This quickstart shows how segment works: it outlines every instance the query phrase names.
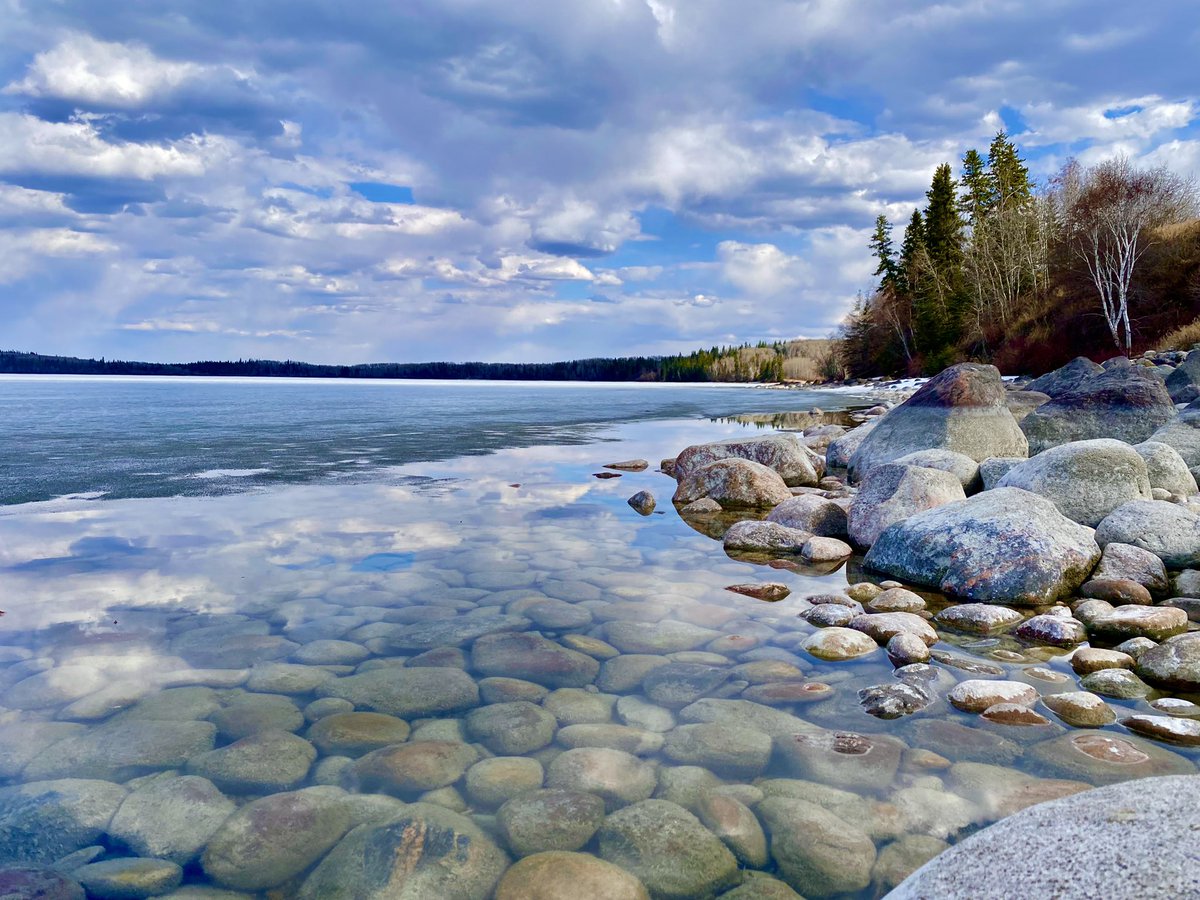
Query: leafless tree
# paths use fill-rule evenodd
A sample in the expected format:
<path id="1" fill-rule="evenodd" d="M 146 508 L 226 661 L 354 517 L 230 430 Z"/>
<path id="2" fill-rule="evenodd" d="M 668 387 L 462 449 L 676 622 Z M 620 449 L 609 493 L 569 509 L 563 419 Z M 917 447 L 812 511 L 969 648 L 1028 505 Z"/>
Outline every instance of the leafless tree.
<path id="1" fill-rule="evenodd" d="M 1071 160 L 1056 178 L 1052 195 L 1059 227 L 1072 252 L 1082 260 L 1097 291 L 1103 313 L 1116 346 L 1128 353 L 1132 345 L 1129 311 L 1129 288 L 1137 263 L 1153 240 L 1154 229 L 1192 217 L 1198 205 L 1194 182 L 1162 167 L 1140 170 L 1123 155 L 1088 168 Z"/>

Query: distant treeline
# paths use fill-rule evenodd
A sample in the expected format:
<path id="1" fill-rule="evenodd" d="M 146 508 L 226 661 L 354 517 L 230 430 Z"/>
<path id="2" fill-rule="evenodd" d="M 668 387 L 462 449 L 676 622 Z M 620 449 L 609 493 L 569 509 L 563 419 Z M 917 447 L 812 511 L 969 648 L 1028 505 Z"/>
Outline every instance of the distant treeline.
<path id="1" fill-rule="evenodd" d="M 353 365 L 323 365 L 284 360 L 201 361 L 176 364 L 54 356 L 26 352 L 0 351 L 0 374 L 141 375 L 182 376 L 401 379 L 483 379 L 494 380 L 699 382 L 714 381 L 765 381 L 781 379 L 791 343 L 721 348 L 697 351 L 684 356 L 597 358 L 547 363 L 485 363 L 481 362 L 379 363 Z"/>

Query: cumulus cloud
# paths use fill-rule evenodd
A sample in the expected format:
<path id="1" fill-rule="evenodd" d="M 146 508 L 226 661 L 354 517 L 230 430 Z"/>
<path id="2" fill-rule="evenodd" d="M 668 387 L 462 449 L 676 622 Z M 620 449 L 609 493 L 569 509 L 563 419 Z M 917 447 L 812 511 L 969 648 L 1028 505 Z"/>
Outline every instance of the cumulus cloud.
<path id="1" fill-rule="evenodd" d="M 321 361 L 539 358 L 684 350 L 720 342 L 826 334 L 873 277 L 865 243 L 876 214 L 901 222 L 921 203 L 933 168 L 987 142 L 1000 127 L 1014 133 L 1043 176 L 1070 154 L 1089 160 L 1119 150 L 1186 170 L 1200 165 L 1200 98 L 1187 66 L 1159 64 L 1195 54 L 1176 10 L 1100 0 L 896 4 L 885 0 L 748 0 L 740 4 L 654 0 L 492 2 L 349 6 L 324 0 L 264 0 L 229 16 L 188 0 L 164 17 L 105 0 L 10 5 L 9 39 L 0 53 L 0 281 L 0 326 L 13 344 L 51 352 L 166 359 L 286 355 Z"/>

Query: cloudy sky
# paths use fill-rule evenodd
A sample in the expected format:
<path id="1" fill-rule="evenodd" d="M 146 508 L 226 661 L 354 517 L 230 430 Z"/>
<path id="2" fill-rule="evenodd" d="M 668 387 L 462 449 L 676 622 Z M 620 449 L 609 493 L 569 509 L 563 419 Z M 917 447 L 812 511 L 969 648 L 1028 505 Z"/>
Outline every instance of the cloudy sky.
<path id="1" fill-rule="evenodd" d="M 1192 0 L 953 0 L 405 0 L 401 2 L 130 0 L 0 0 L 0 349 L 169 361 L 256 356 L 317 361 L 534 360 L 690 350 L 702 345 L 827 334 L 872 276 L 865 244 L 876 214 L 906 220 L 935 167 L 1007 128 L 1043 178 L 1072 154 L 1087 160 L 1118 152 L 1200 174 L 1200 15 Z"/>

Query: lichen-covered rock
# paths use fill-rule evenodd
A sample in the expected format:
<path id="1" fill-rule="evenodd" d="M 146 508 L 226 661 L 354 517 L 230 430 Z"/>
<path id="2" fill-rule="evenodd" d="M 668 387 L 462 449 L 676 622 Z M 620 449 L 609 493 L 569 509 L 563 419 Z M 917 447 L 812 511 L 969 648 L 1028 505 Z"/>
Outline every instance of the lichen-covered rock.
<path id="1" fill-rule="evenodd" d="M 1102 438 L 1114 438 L 1131 444 L 1150 439 L 1154 432 L 1176 416 L 1175 407 L 1161 379 L 1139 368 L 1115 367 L 1092 376 L 1032 412 L 1021 421 L 1020 427 L 1028 438 L 1029 452 L 1035 454 L 1064 443 Z"/>
<path id="2" fill-rule="evenodd" d="M 961 453 L 978 462 L 995 456 L 1028 456 L 1026 439 L 1006 403 L 1006 392 L 997 369 L 991 366 L 963 363 L 946 369 L 933 378 L 902 404 L 889 412 L 864 439 L 849 461 L 851 479 L 860 480 L 870 469 L 918 450 L 943 449 Z"/>
<path id="3" fill-rule="evenodd" d="M 1017 488 L 998 488 L 964 500 L 922 512 L 883 531 L 865 558 L 865 566 L 908 582 L 931 587 L 972 601 L 1004 603 L 1014 605 L 1043 605 L 1072 594 L 1084 581 L 1101 555 L 1092 530 L 1065 518 L 1050 501 Z"/>
<path id="4" fill-rule="evenodd" d="M 726 533 L 723 540 L 724 549 L 732 551 L 800 553 L 812 534 L 769 521 L 747 520 L 733 524 Z"/>
<path id="5" fill-rule="evenodd" d="M 1152 684 L 1189 693 L 1200 693 L 1200 631 L 1176 636 L 1143 651 L 1136 658 L 1136 672 Z"/>
<path id="6" fill-rule="evenodd" d="M 1136 450 L 1124 442 L 1108 439 L 1097 439 L 1071 443 L 1049 449 L 1011 469 L 996 486 L 1021 488 L 1050 500 L 1068 519 L 1094 527 L 1117 507 L 1128 501 L 1151 498 L 1151 487 L 1145 462 Z"/>
<path id="7" fill-rule="evenodd" d="M 1134 545 L 1153 553 L 1161 559 L 1166 566 L 1173 568 L 1184 568 L 1200 564 L 1200 517 L 1183 506 L 1168 502 L 1152 500 L 1139 500 L 1126 503 L 1111 512 L 1097 527 L 1096 539 L 1102 546 L 1115 542 Z"/>
<path id="8" fill-rule="evenodd" d="M 869 420 L 830 442 L 826 450 L 826 463 L 828 468 L 837 468 L 842 469 L 848 467 L 850 460 L 861 444 L 871 432 L 884 418 L 880 415 Z"/>
<path id="9" fill-rule="evenodd" d="M 947 472 L 958 478 L 965 492 L 969 494 L 977 492 L 981 487 L 980 462 L 964 454 L 944 449 L 929 449 L 911 452 L 894 461 L 899 464 L 934 469 Z"/>
<path id="10" fill-rule="evenodd" d="M 1148 437 L 1150 441 L 1164 443 L 1174 448 L 1190 469 L 1200 466 L 1200 399 L 1190 403 L 1177 417 L 1167 422 Z"/>
<path id="11" fill-rule="evenodd" d="M 869 471 L 850 507 L 847 520 L 849 537 L 859 546 L 870 547 L 888 526 L 906 519 L 917 513 L 956 501 L 965 499 L 966 495 L 958 478 L 951 473 L 928 468 L 891 463 L 876 466 Z"/>
<path id="12" fill-rule="evenodd" d="M 787 431 L 753 438 L 736 438 L 731 440 L 688 446 L 675 459 L 674 475 L 678 481 L 683 482 L 699 470 L 716 461 L 730 459 L 747 460 L 773 470 L 787 486 L 814 486 L 824 473 L 824 459 L 805 446 L 798 435 Z"/>
<path id="13" fill-rule="evenodd" d="M 1146 465 L 1151 487 L 1168 491 L 1171 495 L 1188 496 L 1198 493 L 1197 482 L 1187 464 L 1176 450 L 1168 444 L 1150 439 L 1132 447 L 1143 459 Z"/>
<path id="14" fill-rule="evenodd" d="M 706 497 L 718 503 L 725 509 L 774 507 L 793 496 L 785 482 L 775 471 L 763 465 L 746 459 L 733 458 L 719 460 L 698 468 L 681 480 L 673 498 L 676 504 L 688 504 Z"/>
<path id="15" fill-rule="evenodd" d="M 1101 560 L 1092 574 L 1092 580 L 1107 579 L 1127 579 L 1143 586 L 1153 595 L 1164 595 L 1171 587 L 1163 561 L 1148 550 L 1128 544 L 1117 542 L 1109 542 L 1104 546 Z"/>

